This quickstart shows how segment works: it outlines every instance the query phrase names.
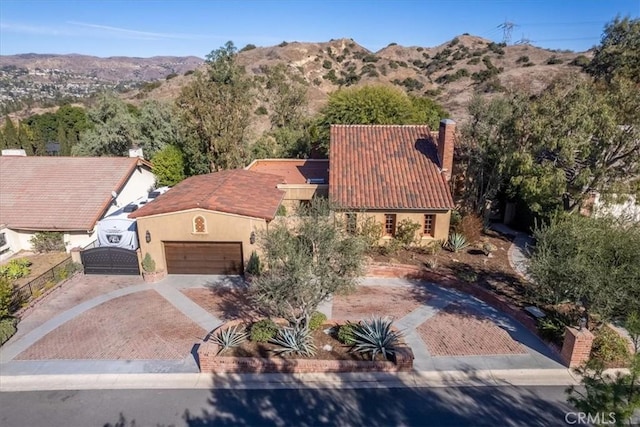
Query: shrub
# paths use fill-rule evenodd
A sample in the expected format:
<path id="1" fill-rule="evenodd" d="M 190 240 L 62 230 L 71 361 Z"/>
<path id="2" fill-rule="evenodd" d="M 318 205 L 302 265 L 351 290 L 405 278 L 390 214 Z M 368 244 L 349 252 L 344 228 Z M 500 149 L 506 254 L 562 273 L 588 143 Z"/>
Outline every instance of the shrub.
<path id="1" fill-rule="evenodd" d="M 156 271 L 156 266 L 155 262 L 149 253 L 147 252 L 144 257 L 141 264 L 144 271 L 148 273 L 152 273 Z"/>
<path id="2" fill-rule="evenodd" d="M 478 279 L 478 275 L 475 271 L 467 270 L 465 270 L 467 269 L 456 272 L 456 276 L 460 279 L 466 282 L 471 283 L 475 283 Z"/>
<path id="3" fill-rule="evenodd" d="M 469 246 L 469 245 L 465 236 L 459 233 L 451 233 L 448 240 L 446 244 L 447 249 L 455 253 L 459 252 Z"/>
<path id="4" fill-rule="evenodd" d="M 2 277 L 14 280 L 23 277 L 27 276 L 30 272 L 30 268 L 31 263 L 28 259 L 24 258 L 18 259 L 13 259 L 3 266 L 0 266 L 0 277 Z"/>
<path id="5" fill-rule="evenodd" d="M 395 238 L 400 244 L 406 248 L 410 246 L 416 242 L 416 232 L 421 228 L 420 224 L 409 219 L 404 219 L 398 223 Z"/>
<path id="6" fill-rule="evenodd" d="M 278 326 L 270 319 L 263 319 L 254 323 L 253 323 L 250 329 L 250 335 L 249 337 L 251 341 L 265 343 L 269 341 L 275 337 L 278 331 Z"/>
<path id="7" fill-rule="evenodd" d="M 275 338 L 269 341 L 276 345 L 280 346 L 280 348 L 273 351 L 278 355 L 287 355 L 291 354 L 311 357 L 315 355 L 317 350 L 309 330 L 304 328 L 291 328 L 287 327 L 279 330 Z"/>
<path id="8" fill-rule="evenodd" d="M 471 58 L 467 63 L 469 65 L 475 65 L 480 63 L 480 58 L 476 56 L 476 57 Z"/>
<path id="9" fill-rule="evenodd" d="M 580 55 L 576 57 L 569 63 L 569 65 L 582 67 L 583 68 L 587 67 L 590 63 L 591 62 L 589 58 L 584 55 Z"/>
<path id="10" fill-rule="evenodd" d="M 142 85 L 141 89 L 141 92 L 146 93 L 158 88 L 162 85 L 161 81 L 155 81 L 153 82 L 148 82 Z"/>
<path id="11" fill-rule="evenodd" d="M 378 222 L 372 217 L 366 217 L 365 220 L 360 223 L 357 231 L 359 236 L 360 236 L 366 247 L 366 248 L 370 250 L 376 246 L 382 236 L 382 224 Z"/>
<path id="12" fill-rule="evenodd" d="M 240 324 L 230 327 L 223 330 L 219 330 L 215 335 L 213 341 L 220 346 L 219 354 L 228 349 L 234 347 L 236 347 L 243 343 L 247 338 L 247 334 Z"/>
<path id="13" fill-rule="evenodd" d="M 193 74 L 196 72 L 193 70 L 187 70 L 184 74 L 184 76 L 188 76 Z"/>
<path id="14" fill-rule="evenodd" d="M 591 358 L 597 359 L 605 364 L 623 364 L 629 361 L 630 355 L 628 342 L 614 330 L 607 326 L 603 326 L 594 333 L 595 336 L 591 353 Z"/>
<path id="15" fill-rule="evenodd" d="M 457 225 L 456 230 L 459 233 L 465 236 L 468 242 L 473 243 L 477 242 L 481 238 L 481 234 L 483 229 L 483 223 L 482 219 L 478 216 L 473 214 L 467 214 L 462 217 L 459 224 Z"/>
<path id="16" fill-rule="evenodd" d="M 398 240 L 394 238 L 395 239 L 388 240 L 385 244 L 378 246 L 378 250 L 379 254 L 385 256 L 395 254 L 400 250 L 400 244 Z"/>
<path id="17" fill-rule="evenodd" d="M 281 204 L 278 208 L 276 212 L 276 216 L 286 216 L 287 214 L 287 210 L 285 206 Z"/>
<path id="18" fill-rule="evenodd" d="M 378 317 L 369 319 L 355 325 L 353 329 L 354 343 L 352 351 L 361 354 L 371 354 L 372 361 L 379 353 L 387 360 L 394 355 L 401 338 L 401 333 L 392 330 L 392 320 L 387 317 L 382 318 Z"/>
<path id="19" fill-rule="evenodd" d="M 311 316 L 309 320 L 309 330 L 314 331 L 320 328 L 326 322 L 327 318 L 325 314 L 320 312 L 316 311 Z"/>
<path id="20" fill-rule="evenodd" d="M 324 60 L 322 66 L 323 68 L 327 69 L 331 69 L 332 67 L 332 62 L 329 60 Z"/>
<path id="21" fill-rule="evenodd" d="M 33 250 L 40 253 L 44 252 L 65 251 L 65 246 L 63 237 L 63 233 L 57 232 L 38 232 L 29 240 L 33 247 Z"/>
<path id="22" fill-rule="evenodd" d="M 345 323 L 347 324 L 340 325 L 338 329 L 337 337 L 338 341 L 346 345 L 354 345 L 355 343 L 354 329 L 356 325 L 352 323 Z"/>
<path id="23" fill-rule="evenodd" d="M 530 67 L 535 65 L 536 64 L 532 62 L 529 62 L 525 63 L 521 66 L 526 67 Z"/>
<path id="24" fill-rule="evenodd" d="M 0 318 L 0 346 L 4 344 L 7 341 L 14 335 L 17 330 L 18 319 L 11 317 Z"/>
<path id="25" fill-rule="evenodd" d="M 537 329 L 541 337 L 546 340 L 559 345 L 562 345 L 566 323 L 567 320 L 558 315 L 548 315 L 537 320 Z"/>
<path id="26" fill-rule="evenodd" d="M 559 58 L 554 55 L 555 56 L 552 56 L 545 62 L 549 65 L 560 64 L 564 62 L 563 60 Z"/>
<path id="27" fill-rule="evenodd" d="M 242 49 L 241 48 L 239 52 L 243 52 L 251 50 L 256 49 L 256 46 L 253 44 L 246 44 Z"/>
<path id="28" fill-rule="evenodd" d="M 252 251 L 251 255 L 247 264 L 246 272 L 252 275 L 257 276 L 261 274 L 262 270 L 262 266 L 261 261 L 256 251 Z"/>
<path id="29" fill-rule="evenodd" d="M 178 74 L 174 72 L 169 74 L 166 77 L 166 79 L 167 81 L 172 79 L 178 76 Z"/>
<path id="30" fill-rule="evenodd" d="M 520 56 L 516 61 L 516 63 L 528 63 L 530 60 L 528 56 L 524 55 L 522 56 Z"/>
<path id="31" fill-rule="evenodd" d="M 433 257 L 434 258 L 429 258 L 426 260 L 425 260 L 424 264 L 427 268 L 431 270 L 435 270 L 438 268 L 439 264 L 437 258 Z"/>
<path id="32" fill-rule="evenodd" d="M 487 242 L 484 242 L 482 246 L 482 250 L 485 255 L 488 256 L 497 249 L 497 247 L 491 243 Z"/>
<path id="33" fill-rule="evenodd" d="M 289 43 L 285 41 L 281 42 L 279 45 L 278 43 L 278 47 L 284 47 L 288 45 Z"/>
<path id="34" fill-rule="evenodd" d="M 376 55 L 372 54 L 366 54 L 362 59 L 362 61 L 366 63 L 377 62 L 379 59 Z"/>
<path id="35" fill-rule="evenodd" d="M 13 300 L 14 285 L 6 278 L 0 276 L 0 319 L 9 315 L 12 306 Z"/>
<path id="36" fill-rule="evenodd" d="M 267 115 L 268 113 L 268 112 L 265 106 L 259 106 L 255 111 L 254 113 L 257 115 Z"/>

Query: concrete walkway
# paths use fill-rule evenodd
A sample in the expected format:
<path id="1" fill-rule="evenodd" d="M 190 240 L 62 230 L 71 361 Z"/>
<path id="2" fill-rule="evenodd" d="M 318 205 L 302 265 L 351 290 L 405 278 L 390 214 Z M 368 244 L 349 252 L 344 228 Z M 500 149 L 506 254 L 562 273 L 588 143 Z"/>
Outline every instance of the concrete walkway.
<path id="1" fill-rule="evenodd" d="M 514 236 L 514 239 L 508 251 L 508 257 L 511 267 L 524 279 L 531 282 L 532 280 L 527 270 L 528 268 L 528 260 L 531 256 L 531 252 L 534 242 L 533 238 L 526 233 L 518 231 L 516 231 L 505 225 L 500 223 L 491 224 L 492 229 L 504 235 Z"/>

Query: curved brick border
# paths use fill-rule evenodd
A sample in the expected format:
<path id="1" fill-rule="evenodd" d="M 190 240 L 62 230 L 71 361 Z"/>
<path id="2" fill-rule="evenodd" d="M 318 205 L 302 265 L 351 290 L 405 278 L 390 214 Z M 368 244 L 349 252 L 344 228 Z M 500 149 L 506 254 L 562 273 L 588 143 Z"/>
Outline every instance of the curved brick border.
<path id="1" fill-rule="evenodd" d="M 404 372 L 413 370 L 414 355 L 410 347 L 406 346 L 398 348 L 393 361 L 324 360 L 320 359 L 296 359 L 218 356 L 219 346 L 214 342 L 207 340 L 199 345 L 197 352 L 199 368 L 201 372 L 212 373 L 334 373 L 357 372 Z M 234 320 L 224 324 L 220 328 L 230 327 L 245 322 L 241 320 Z M 326 321 L 327 326 L 342 322 Z"/>

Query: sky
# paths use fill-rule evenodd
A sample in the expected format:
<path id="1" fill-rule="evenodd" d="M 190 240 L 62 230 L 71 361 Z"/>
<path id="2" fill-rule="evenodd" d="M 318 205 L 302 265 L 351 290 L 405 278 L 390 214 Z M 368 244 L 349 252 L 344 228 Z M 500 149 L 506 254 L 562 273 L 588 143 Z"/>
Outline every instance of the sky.
<path id="1" fill-rule="evenodd" d="M 340 38 L 351 38 L 359 44 L 374 52 L 392 43 L 408 46 L 434 47 L 464 33 L 483 37 L 499 42 L 503 41 L 505 23 L 512 23 L 511 44 L 527 40 L 533 45 L 553 49 L 567 49 L 579 52 L 587 50 L 599 43 L 604 26 L 617 16 L 638 18 L 640 14 L 640 0 L 355 0 L 199 0 L 66 0 L 0 0 L 0 54 L 36 53 L 85 54 L 103 57 L 114 56 L 146 57 L 164 55 L 203 57 L 231 39 L 239 49 L 248 44 L 271 47 L 284 41 L 323 42 Z"/>

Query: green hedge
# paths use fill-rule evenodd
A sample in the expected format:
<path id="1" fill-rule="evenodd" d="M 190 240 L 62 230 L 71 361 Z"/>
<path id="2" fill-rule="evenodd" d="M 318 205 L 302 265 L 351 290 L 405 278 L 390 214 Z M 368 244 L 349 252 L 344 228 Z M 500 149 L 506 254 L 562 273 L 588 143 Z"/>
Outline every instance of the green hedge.
<path id="1" fill-rule="evenodd" d="M 11 317 L 8 317 L 0 319 L 0 346 L 10 339 L 15 333 L 17 331 L 17 327 L 18 319 Z"/>

